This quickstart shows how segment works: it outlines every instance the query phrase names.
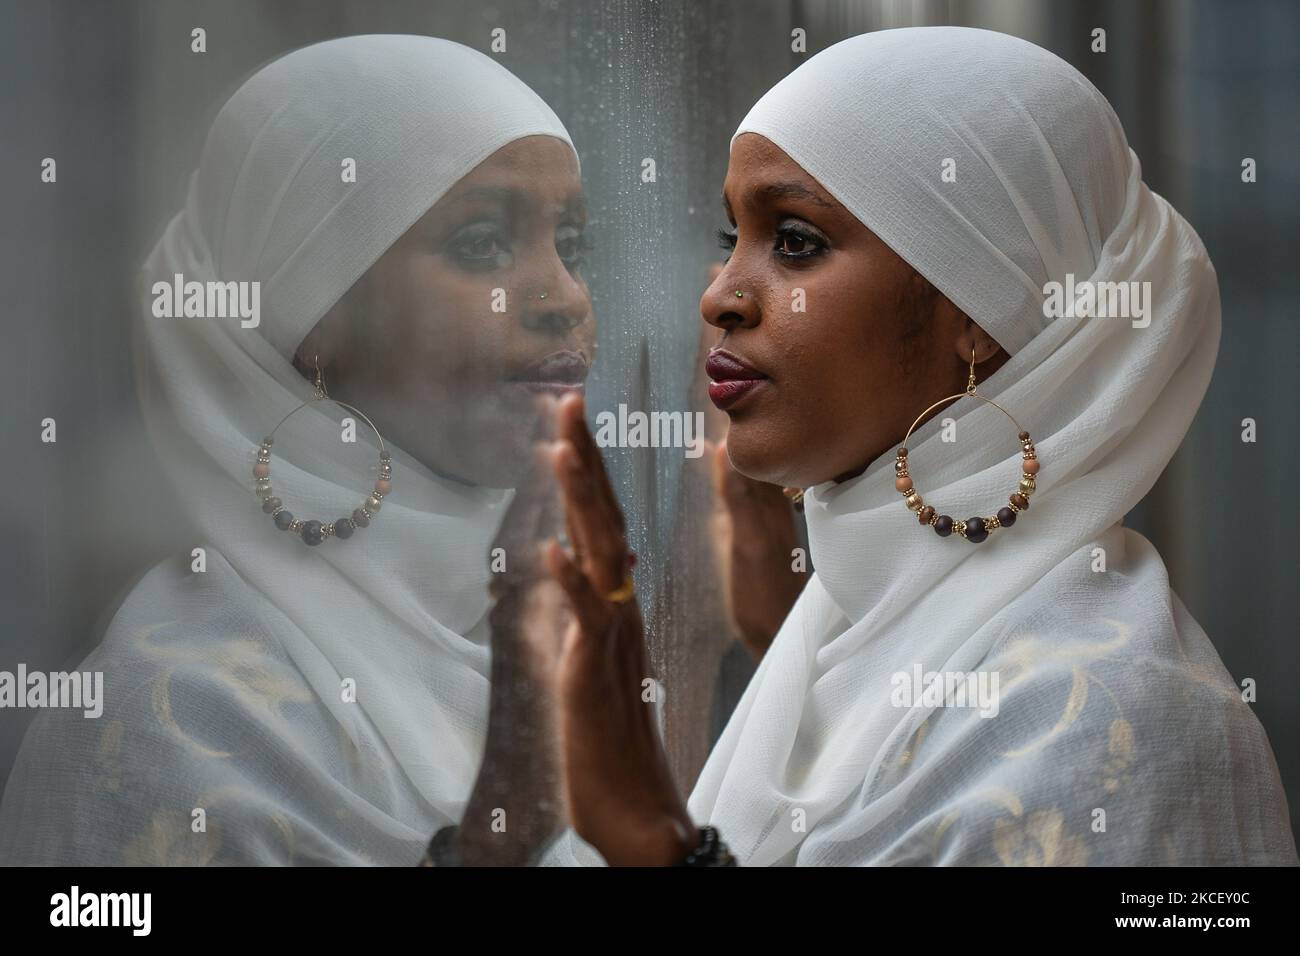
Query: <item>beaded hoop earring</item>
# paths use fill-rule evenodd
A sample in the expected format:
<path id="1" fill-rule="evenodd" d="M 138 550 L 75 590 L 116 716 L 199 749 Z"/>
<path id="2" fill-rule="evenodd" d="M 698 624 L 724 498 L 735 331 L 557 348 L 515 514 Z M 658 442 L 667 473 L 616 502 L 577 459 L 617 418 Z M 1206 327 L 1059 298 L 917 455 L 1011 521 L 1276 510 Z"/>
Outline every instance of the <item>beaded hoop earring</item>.
<path id="1" fill-rule="evenodd" d="M 262 441 L 257 449 L 257 461 L 253 469 L 256 495 L 262 500 L 262 511 L 271 515 L 277 528 L 297 534 L 309 546 L 319 545 L 327 537 L 350 538 L 357 528 L 366 528 L 379 511 L 386 495 L 390 492 L 392 470 L 391 457 L 377 428 L 365 415 L 353 406 L 330 398 L 325 389 L 317 358 L 316 369 L 315 396 L 287 413 Z M 275 433 L 290 417 L 303 408 L 322 401 L 329 401 L 357 415 L 373 430 L 380 445 L 379 474 L 372 492 L 363 504 L 346 517 L 327 522 L 315 520 L 300 520 L 284 507 L 280 498 L 274 496 L 270 476 L 270 455 Z"/>
<path id="2" fill-rule="evenodd" d="M 973 346 L 966 391 L 940 400 L 921 413 L 909 428 L 897 453 L 895 467 L 896 475 L 895 488 L 905 496 L 906 506 L 917 514 L 920 525 L 932 527 L 939 536 L 946 537 L 954 531 L 973 543 L 983 542 L 994 529 L 1013 526 L 1018 513 L 1029 509 L 1029 497 L 1036 489 L 1036 475 L 1041 471 L 1035 447 L 1028 431 L 1023 429 L 1013 416 L 994 401 L 976 393 L 975 364 L 975 350 Z M 975 517 L 957 521 L 945 514 L 939 514 L 934 507 L 925 504 L 923 498 L 915 489 L 909 473 L 907 443 L 912 433 L 929 413 L 943 404 L 964 397 L 973 397 L 996 407 L 1015 424 L 1022 449 L 1022 472 L 1017 491 L 1009 495 L 1009 506 L 1004 506 L 992 517 Z"/>

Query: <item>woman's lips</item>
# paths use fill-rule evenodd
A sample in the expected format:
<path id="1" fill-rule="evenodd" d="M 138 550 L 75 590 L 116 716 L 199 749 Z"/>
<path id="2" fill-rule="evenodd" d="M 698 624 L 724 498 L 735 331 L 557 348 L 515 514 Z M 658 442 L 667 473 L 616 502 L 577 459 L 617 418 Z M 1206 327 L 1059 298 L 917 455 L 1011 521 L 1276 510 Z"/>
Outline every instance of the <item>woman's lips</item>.
<path id="1" fill-rule="evenodd" d="M 585 383 L 568 384 L 549 382 L 516 382 L 520 386 L 533 393 L 544 393 L 559 396 L 571 393 L 585 393 Z"/>
<path id="2" fill-rule="evenodd" d="M 706 358 L 705 369 L 710 381 L 707 389 L 710 400 L 721 410 L 729 409 L 748 395 L 762 387 L 768 380 L 767 376 L 733 354 L 722 349 L 713 349 Z"/>
<path id="3" fill-rule="evenodd" d="M 707 389 L 710 400 L 721 410 L 729 409 L 747 395 L 765 384 L 766 379 L 751 379 L 749 380 L 730 380 L 719 382 L 710 382 Z"/>
<path id="4" fill-rule="evenodd" d="M 573 392 L 582 393 L 585 389 L 585 382 L 589 369 L 587 361 L 580 353 L 567 350 L 551 353 L 531 364 L 508 380 L 531 392 L 553 394 L 559 396 Z"/>

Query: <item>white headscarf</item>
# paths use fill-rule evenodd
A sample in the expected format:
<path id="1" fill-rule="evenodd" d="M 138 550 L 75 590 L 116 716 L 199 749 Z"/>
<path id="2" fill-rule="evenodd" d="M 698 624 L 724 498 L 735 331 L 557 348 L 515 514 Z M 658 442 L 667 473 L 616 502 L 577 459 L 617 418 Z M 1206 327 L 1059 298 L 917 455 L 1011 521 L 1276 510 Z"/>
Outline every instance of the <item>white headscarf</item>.
<path id="1" fill-rule="evenodd" d="M 447 483 L 396 447 L 392 492 L 369 527 L 313 548 L 275 528 L 254 497 L 251 472 L 259 439 L 313 390 L 290 363 L 296 348 L 317 321 L 385 251 L 457 181 L 502 146 L 525 136 L 548 135 L 573 145 L 560 120 L 532 90 L 487 56 L 447 40 L 415 36 L 357 36 L 320 43 L 278 59 L 248 80 L 223 108 L 212 126 L 183 210 L 173 219 L 144 267 L 144 290 L 155 280 L 258 280 L 261 284 L 261 326 L 243 329 L 237 319 L 154 318 L 147 297 L 136 329 L 143 410 L 161 459 L 202 533 L 208 569 L 192 574 L 189 559 L 159 565 L 134 589 L 84 668 L 105 671 L 105 714 L 97 721 L 47 712 L 34 726 L 15 765 L 0 819 L 0 857 L 9 862 L 276 862 L 415 863 L 435 829 L 459 819 L 481 759 L 488 699 L 488 549 L 513 492 Z M 332 520 L 359 506 L 374 482 L 378 448 L 360 420 L 358 448 L 340 444 L 339 409 L 322 403 L 295 414 L 272 449 L 274 491 L 299 517 Z M 192 833 L 193 809 L 205 809 L 207 833 Z M 342 159 L 356 160 L 356 182 L 342 181 Z M 356 702 L 344 702 L 344 680 L 355 681 Z"/>
<path id="2" fill-rule="evenodd" d="M 947 27 L 891 30 L 850 38 L 817 55 L 765 94 L 737 129 L 769 138 L 1012 354 L 1012 359 L 978 389 L 1011 411 L 1034 436 L 1042 469 L 1028 512 L 980 545 L 922 528 L 894 488 L 891 449 L 856 479 L 809 488 L 805 501 L 815 574 L 767 653 L 703 771 L 688 804 L 697 822 L 711 821 L 745 864 L 1042 863 L 1292 863 L 1297 860 L 1280 779 L 1266 736 L 1205 635 L 1170 588 L 1165 567 L 1149 541 L 1119 523 L 1155 482 L 1183 438 L 1209 383 L 1221 330 L 1216 274 L 1194 229 L 1142 182 L 1140 165 L 1108 103 L 1080 73 L 1049 52 L 1009 35 Z M 1014 490 L 1020 471 L 1016 429 L 996 408 L 963 398 L 918 430 L 909 441 L 911 470 L 926 501 L 955 518 L 993 514 Z M 1124 318 L 1044 318 L 1044 285 L 1076 280 L 1151 283 L 1152 311 L 1146 328 Z M 1001 679 L 997 716 L 955 707 L 895 706 L 896 675 L 991 671 Z M 956 419 L 956 443 L 940 440 L 943 417 Z"/>

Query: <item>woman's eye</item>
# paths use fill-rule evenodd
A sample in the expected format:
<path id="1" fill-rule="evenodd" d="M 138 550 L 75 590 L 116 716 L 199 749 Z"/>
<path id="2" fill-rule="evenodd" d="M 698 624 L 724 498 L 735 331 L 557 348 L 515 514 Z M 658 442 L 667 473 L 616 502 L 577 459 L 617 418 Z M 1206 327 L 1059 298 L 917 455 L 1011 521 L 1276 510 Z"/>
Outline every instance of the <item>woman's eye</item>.
<path id="1" fill-rule="evenodd" d="M 720 228 L 716 232 L 716 239 L 720 248 L 729 253 L 734 252 L 737 242 L 737 233 Z"/>
<path id="2" fill-rule="evenodd" d="M 456 258 L 466 264 L 478 267 L 508 265 L 509 253 L 499 227 L 493 223 L 478 223 L 466 227 L 457 232 L 448 243 L 448 247 Z"/>
<path id="3" fill-rule="evenodd" d="M 570 226 L 560 227 L 556 232 L 555 245 L 557 254 L 567 267 L 572 269 L 581 265 L 585 257 L 585 253 L 590 251 L 594 247 L 591 241 L 581 228 Z"/>
<path id="4" fill-rule="evenodd" d="M 780 249 L 785 254 L 796 255 L 804 253 L 810 246 L 806 238 L 796 234 L 790 233 L 780 237 Z"/>
<path id="5" fill-rule="evenodd" d="M 824 241 L 809 232 L 796 228 L 784 227 L 778 230 L 776 244 L 776 252 L 783 257 L 794 259 L 804 259 L 817 255 L 825 249 L 826 245 Z"/>

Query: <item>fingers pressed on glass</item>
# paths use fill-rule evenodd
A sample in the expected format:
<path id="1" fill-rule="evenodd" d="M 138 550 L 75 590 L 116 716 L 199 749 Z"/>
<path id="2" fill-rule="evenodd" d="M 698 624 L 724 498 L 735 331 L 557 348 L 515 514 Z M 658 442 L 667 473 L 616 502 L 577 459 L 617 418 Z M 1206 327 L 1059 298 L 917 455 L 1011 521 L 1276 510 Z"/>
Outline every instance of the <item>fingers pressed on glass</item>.
<path id="1" fill-rule="evenodd" d="M 545 555 L 548 567 L 568 596 L 582 630 L 588 633 L 599 633 L 603 625 L 604 608 L 599 596 L 595 593 L 588 578 L 556 542 L 552 541 L 548 546 Z"/>
<path id="2" fill-rule="evenodd" d="M 599 523 L 592 519 L 592 497 L 586 492 L 589 482 L 586 469 L 572 445 L 566 438 L 555 443 L 554 460 L 564 502 L 566 527 L 577 566 L 588 573 L 592 556 L 597 553 L 599 543 L 596 538 Z"/>
<path id="3" fill-rule="evenodd" d="M 605 468 L 601 452 L 585 423 L 585 407 L 580 397 L 567 395 L 560 405 L 560 425 L 561 437 L 569 440 L 575 448 L 591 482 L 589 490 L 607 513 L 607 518 L 622 532 L 624 528 L 622 512 Z"/>
<path id="4" fill-rule="evenodd" d="M 559 415 L 561 438 L 572 446 L 579 465 L 580 483 L 573 491 L 580 496 L 586 512 L 592 519 L 588 555 L 593 563 L 603 568 L 602 577 L 613 579 L 612 587 L 621 586 L 628 568 L 628 552 L 624 519 L 598 447 L 586 426 L 582 402 L 579 397 L 567 397 L 562 401 Z"/>
<path id="5" fill-rule="evenodd" d="M 567 513 L 579 549 L 583 555 L 583 569 L 602 592 L 612 591 L 622 583 L 626 559 L 621 530 L 611 525 L 607 511 L 598 501 L 599 496 L 591 493 L 592 476 L 568 441 L 560 441 L 556 457 L 561 484 L 564 491 Z"/>
<path id="6" fill-rule="evenodd" d="M 567 544 L 571 551 L 573 560 L 579 568 L 584 566 L 585 554 L 580 545 L 580 540 L 577 533 L 571 510 L 565 505 L 564 510 L 565 533 L 567 538 Z"/>

